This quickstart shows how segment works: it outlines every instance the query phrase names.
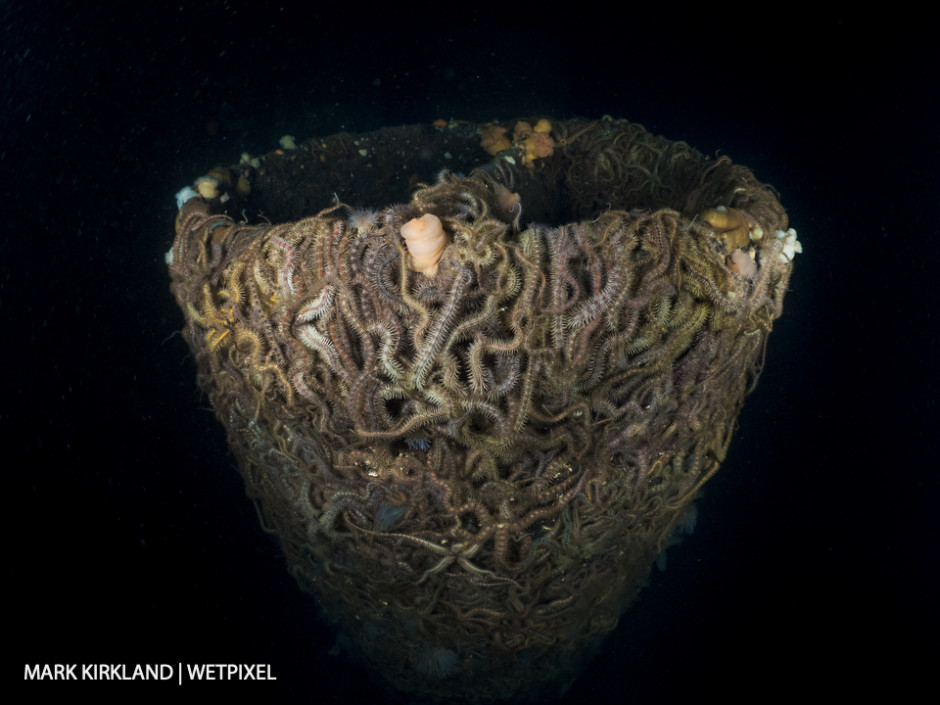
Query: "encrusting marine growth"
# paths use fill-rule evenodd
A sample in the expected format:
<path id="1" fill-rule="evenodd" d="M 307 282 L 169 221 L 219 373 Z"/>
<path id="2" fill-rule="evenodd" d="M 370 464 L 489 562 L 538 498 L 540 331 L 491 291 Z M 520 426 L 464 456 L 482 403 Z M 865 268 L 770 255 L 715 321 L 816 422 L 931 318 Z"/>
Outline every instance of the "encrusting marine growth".
<path id="1" fill-rule="evenodd" d="M 643 584 L 651 566 L 703 485 L 720 467 L 746 393 L 756 380 L 771 324 L 780 314 L 794 255 L 802 249 L 777 198 L 747 169 L 616 119 L 553 121 L 542 118 L 483 126 L 453 121 L 313 139 L 210 172 L 215 187 L 181 191 L 175 241 L 166 258 L 202 385 L 212 401 L 265 526 L 279 535 L 291 574 L 338 626 L 342 645 L 397 687 L 418 695 L 468 701 L 536 697 L 570 684 Z"/>

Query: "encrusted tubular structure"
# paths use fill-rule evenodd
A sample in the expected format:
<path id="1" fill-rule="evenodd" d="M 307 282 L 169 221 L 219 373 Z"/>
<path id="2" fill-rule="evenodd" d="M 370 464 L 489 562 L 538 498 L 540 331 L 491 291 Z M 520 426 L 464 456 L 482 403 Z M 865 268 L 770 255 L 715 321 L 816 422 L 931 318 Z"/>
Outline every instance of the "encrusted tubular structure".
<path id="1" fill-rule="evenodd" d="M 291 573 L 343 633 L 343 643 L 397 687 L 418 695 L 468 701 L 533 697 L 569 684 L 640 589 L 653 563 L 698 492 L 722 462 L 744 397 L 756 380 L 769 330 L 778 316 L 799 242 L 773 192 L 725 156 L 714 160 L 622 120 L 518 120 L 499 126 L 452 122 L 312 140 L 209 172 L 217 189 L 183 192 L 175 239 L 167 261 L 203 386 L 224 425 L 251 497 L 259 501 L 266 524 L 279 534 Z M 434 268 L 416 268 L 400 230 L 427 213 L 441 220 Z"/>

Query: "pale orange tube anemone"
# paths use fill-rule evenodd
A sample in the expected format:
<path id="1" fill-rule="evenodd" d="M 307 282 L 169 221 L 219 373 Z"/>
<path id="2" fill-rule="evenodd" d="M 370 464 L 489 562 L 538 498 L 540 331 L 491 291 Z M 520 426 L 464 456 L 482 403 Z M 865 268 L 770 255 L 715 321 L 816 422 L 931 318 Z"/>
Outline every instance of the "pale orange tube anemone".
<path id="1" fill-rule="evenodd" d="M 438 265 L 447 241 L 440 218 L 432 214 L 426 214 L 421 217 L 413 219 L 404 224 L 401 229 L 401 234 L 404 239 L 410 258 L 410 266 L 415 271 L 423 273 L 429 277 L 433 277 L 437 273 Z"/>

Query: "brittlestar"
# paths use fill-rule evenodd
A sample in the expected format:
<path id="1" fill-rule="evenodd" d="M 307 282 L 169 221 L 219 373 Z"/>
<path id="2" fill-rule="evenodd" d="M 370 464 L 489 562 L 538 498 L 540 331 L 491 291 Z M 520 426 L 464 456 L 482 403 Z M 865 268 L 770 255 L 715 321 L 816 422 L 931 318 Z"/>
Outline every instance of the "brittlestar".
<path id="1" fill-rule="evenodd" d="M 425 572 L 418 584 L 422 583 L 431 575 L 441 572 L 456 561 L 460 566 L 472 574 L 498 578 L 492 571 L 478 567 L 468 560 L 479 551 L 481 544 L 477 543 L 471 544 L 457 543 L 450 547 L 440 546 L 427 542 L 428 548 L 433 547 L 434 553 L 446 554 L 444 558 L 437 564 Z"/>
<path id="2" fill-rule="evenodd" d="M 370 535 L 400 538 L 422 547 L 436 554 L 444 556 L 436 565 L 426 571 L 416 583 L 422 584 L 429 576 L 443 571 L 455 562 L 461 567 L 471 574 L 490 578 L 500 582 L 506 582 L 518 585 L 513 579 L 500 576 L 490 570 L 482 568 L 472 563 L 469 559 L 476 555 L 482 546 L 482 541 L 470 544 L 461 542 L 448 546 L 440 544 L 407 534 L 392 533 L 386 534 L 376 532 L 354 525 L 357 530 Z M 483 537 L 487 537 L 490 532 L 484 532 Z"/>

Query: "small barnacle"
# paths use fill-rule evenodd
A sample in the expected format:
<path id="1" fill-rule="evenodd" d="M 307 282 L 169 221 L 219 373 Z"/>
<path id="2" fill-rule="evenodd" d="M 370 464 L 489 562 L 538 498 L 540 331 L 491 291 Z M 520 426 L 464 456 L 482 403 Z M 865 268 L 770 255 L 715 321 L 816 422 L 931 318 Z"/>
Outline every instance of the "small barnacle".
<path id="1" fill-rule="evenodd" d="M 217 198 L 220 192 L 220 183 L 218 179 L 212 176 L 205 175 L 198 178 L 195 182 L 195 189 L 204 199 L 211 200 Z"/>
<path id="2" fill-rule="evenodd" d="M 361 235 L 374 231 L 379 226 L 380 220 L 380 214 L 370 209 L 351 209 L 347 208 L 348 218 L 348 224 L 350 229 L 354 230 Z"/>
<path id="3" fill-rule="evenodd" d="M 783 241 L 783 249 L 779 257 L 779 262 L 786 263 L 792 261 L 797 253 L 802 253 L 802 245 L 797 239 L 797 234 L 795 229 L 791 228 L 785 232 L 781 230 L 776 231 L 776 237 Z"/>

